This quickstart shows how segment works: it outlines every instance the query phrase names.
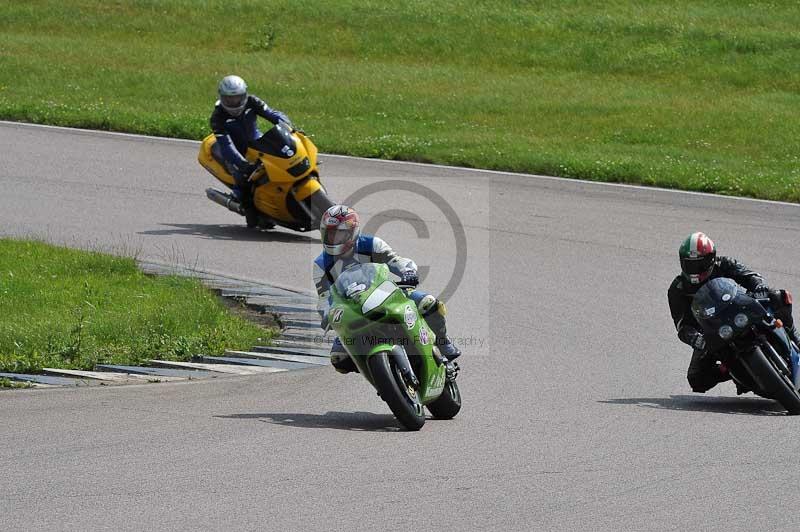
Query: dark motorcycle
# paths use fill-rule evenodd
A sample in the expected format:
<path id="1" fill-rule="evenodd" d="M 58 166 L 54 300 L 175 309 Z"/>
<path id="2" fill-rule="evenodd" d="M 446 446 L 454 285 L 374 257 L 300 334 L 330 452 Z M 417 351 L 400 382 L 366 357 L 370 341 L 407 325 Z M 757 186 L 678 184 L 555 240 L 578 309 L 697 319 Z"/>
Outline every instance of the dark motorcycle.
<path id="1" fill-rule="evenodd" d="M 779 402 L 792 415 L 800 414 L 800 354 L 797 347 L 790 340 L 780 320 L 775 317 L 768 299 L 758 299 L 747 293 L 745 289 L 729 278 L 717 278 L 709 281 L 698 290 L 693 300 L 692 311 L 703 330 L 708 346 L 708 352 L 726 365 L 732 378 L 741 389 L 748 389 L 759 395 Z"/>

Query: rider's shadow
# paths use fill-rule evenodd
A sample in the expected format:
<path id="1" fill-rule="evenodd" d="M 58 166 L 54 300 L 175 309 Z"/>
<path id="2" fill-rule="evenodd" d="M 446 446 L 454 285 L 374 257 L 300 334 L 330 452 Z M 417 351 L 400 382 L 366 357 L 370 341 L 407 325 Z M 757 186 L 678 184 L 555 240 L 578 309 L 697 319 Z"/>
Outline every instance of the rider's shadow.
<path id="1" fill-rule="evenodd" d="M 167 236 L 171 235 L 192 236 L 221 240 L 302 243 L 319 245 L 319 238 L 300 233 L 272 230 L 259 230 L 249 229 L 243 225 L 197 224 L 176 224 L 160 223 L 159 225 L 167 228 L 155 230 L 141 231 L 137 234 L 146 235 Z"/>
<path id="2" fill-rule="evenodd" d="M 254 420 L 261 422 L 293 427 L 319 429 L 334 429 L 351 431 L 374 432 L 397 432 L 402 430 L 394 416 L 378 414 L 367 412 L 328 412 L 322 415 L 312 414 L 288 413 L 259 413 L 220 415 L 213 417 L 225 419 Z"/>
<path id="3" fill-rule="evenodd" d="M 786 415 L 785 409 L 774 401 L 757 397 L 736 397 L 689 395 L 672 395 L 668 397 L 638 398 L 621 398 L 597 401 L 600 403 L 624 405 L 630 405 L 647 408 L 683 411 L 693 411 L 739 415 L 776 416 Z"/>

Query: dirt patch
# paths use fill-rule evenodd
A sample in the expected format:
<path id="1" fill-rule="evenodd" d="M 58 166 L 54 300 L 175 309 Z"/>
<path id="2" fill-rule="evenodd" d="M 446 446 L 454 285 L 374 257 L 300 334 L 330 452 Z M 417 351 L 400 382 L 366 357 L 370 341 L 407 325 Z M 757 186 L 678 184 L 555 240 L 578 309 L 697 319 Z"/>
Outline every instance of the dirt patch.
<path id="1" fill-rule="evenodd" d="M 259 325 L 265 328 L 269 328 L 280 329 L 280 324 L 275 313 L 267 311 L 264 306 L 248 304 L 246 297 L 236 296 L 229 296 L 223 297 L 220 291 L 216 291 L 219 298 L 228 309 L 232 313 Z"/>

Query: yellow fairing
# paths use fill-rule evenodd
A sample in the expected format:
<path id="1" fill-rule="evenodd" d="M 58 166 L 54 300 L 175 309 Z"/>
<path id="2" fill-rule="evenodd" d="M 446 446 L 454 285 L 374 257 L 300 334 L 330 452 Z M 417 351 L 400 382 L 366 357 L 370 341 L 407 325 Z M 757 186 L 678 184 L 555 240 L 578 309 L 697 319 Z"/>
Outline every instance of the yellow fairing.
<path id="1" fill-rule="evenodd" d="M 256 188 L 254 196 L 254 203 L 257 209 L 275 219 L 283 221 L 291 221 L 294 219 L 287 210 L 286 201 L 286 194 L 282 189 L 281 185 L 273 183 L 268 183 Z"/>
<path id="2" fill-rule="evenodd" d="M 211 150 L 216 141 L 215 134 L 210 134 L 202 141 L 198 157 L 199 163 L 218 179 L 228 186 L 233 186 L 235 182 L 234 178 L 228 173 L 222 165 L 212 157 Z"/>
<path id="3" fill-rule="evenodd" d="M 299 132 L 296 132 L 296 136 L 298 136 L 307 152 L 307 156 L 312 163 L 312 171 L 316 173 L 317 169 L 318 151 L 316 146 L 306 136 Z"/>
<path id="4" fill-rule="evenodd" d="M 254 201 L 256 208 L 277 220 L 292 222 L 294 219 L 287 209 L 287 196 L 291 193 L 297 182 L 304 181 L 300 186 L 294 189 L 294 197 L 298 202 L 304 200 L 321 188 L 320 183 L 315 179 L 305 179 L 312 175 L 317 176 L 317 150 L 313 143 L 300 133 L 295 131 L 296 154 L 289 158 L 283 158 L 257 151 L 252 148 L 248 149 L 247 159 L 259 158 L 263 166 L 252 178 L 257 184 L 254 195 Z M 308 158 L 308 168 L 294 176 L 289 170 L 304 162 Z M 258 185 L 259 180 L 263 177 L 265 170 L 269 180 L 264 184 Z"/>
<path id="5" fill-rule="evenodd" d="M 321 188 L 320 182 L 315 179 L 309 179 L 304 183 L 296 189 L 295 198 L 299 201 L 304 200 L 313 194 Z"/>

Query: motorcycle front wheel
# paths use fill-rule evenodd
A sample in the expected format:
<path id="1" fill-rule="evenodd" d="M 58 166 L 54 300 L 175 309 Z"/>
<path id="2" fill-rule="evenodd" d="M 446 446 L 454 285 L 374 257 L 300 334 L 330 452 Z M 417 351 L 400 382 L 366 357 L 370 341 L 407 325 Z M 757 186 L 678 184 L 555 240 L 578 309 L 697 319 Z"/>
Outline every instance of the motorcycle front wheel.
<path id="1" fill-rule="evenodd" d="M 322 216 L 328 208 L 334 205 L 333 201 L 329 198 L 324 187 L 321 188 L 308 197 L 299 202 L 292 193 L 287 196 L 287 209 L 290 215 L 295 221 L 292 225 L 296 226 L 302 230 L 315 230 L 319 228 L 320 222 Z"/>
<path id="2" fill-rule="evenodd" d="M 412 431 L 420 430 L 425 422 L 425 414 L 417 392 L 410 386 L 405 383 L 398 367 L 390 361 L 389 354 L 385 352 L 373 355 L 369 358 L 368 363 L 373 382 L 380 396 L 387 404 L 392 412 L 404 427 Z"/>
<path id="3" fill-rule="evenodd" d="M 326 189 L 323 186 L 306 200 L 310 211 L 312 228 L 318 228 L 323 214 L 327 211 L 328 208 L 334 205 L 333 201 L 328 197 Z"/>
<path id="4" fill-rule="evenodd" d="M 742 363 L 747 366 L 751 374 L 763 391 L 779 402 L 791 415 L 800 415 L 800 396 L 791 381 L 779 367 L 763 352 L 761 347 L 755 347 L 750 354 L 741 358 Z M 764 347 L 774 351 L 769 355 L 779 356 L 772 347 L 768 344 Z"/>

